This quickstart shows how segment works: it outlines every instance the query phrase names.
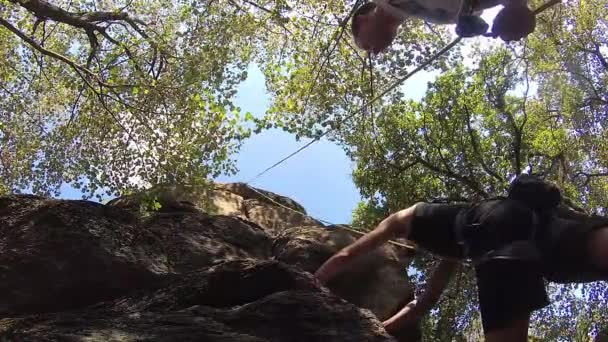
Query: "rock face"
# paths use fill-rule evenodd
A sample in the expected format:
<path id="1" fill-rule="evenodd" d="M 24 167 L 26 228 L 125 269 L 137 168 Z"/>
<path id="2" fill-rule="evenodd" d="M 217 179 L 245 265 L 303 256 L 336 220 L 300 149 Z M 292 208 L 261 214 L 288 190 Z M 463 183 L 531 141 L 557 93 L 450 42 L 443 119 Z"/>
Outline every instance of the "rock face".
<path id="1" fill-rule="evenodd" d="M 324 226 L 306 215 L 301 205 L 288 198 L 242 184 L 219 184 L 206 188 L 168 187 L 154 189 L 152 198 L 161 206 L 157 212 L 141 212 L 145 202 L 151 199 L 150 193 L 119 198 L 105 205 L 84 201 L 64 201 L 24 195 L 0 197 L 0 341 L 62 341 L 66 340 L 113 341 L 393 341 L 394 337 L 387 335 L 380 324 L 414 296 L 406 274 L 407 254 L 387 246 L 363 258 L 351 269 L 323 289 L 314 284 L 311 273 L 336 251 L 354 241 L 358 236 L 346 230 Z M 414 327 L 400 332 L 398 341 L 415 341 L 419 336 L 418 329 Z"/>
<path id="2" fill-rule="evenodd" d="M 269 261 L 238 261 L 225 263 L 207 270 L 172 279 L 171 285 L 149 293 L 140 293 L 96 305 L 83 310 L 48 314 L 0 321 L 0 336 L 10 338 L 15 341 L 74 341 L 78 340 L 113 341 L 260 341 L 393 341 L 372 314 L 332 295 L 326 290 L 318 289 L 309 275 L 281 263 Z"/>
<path id="3" fill-rule="evenodd" d="M 0 316 L 71 309 L 119 296 L 127 291 L 150 283 L 161 274 L 168 273 L 168 264 L 157 238 L 151 232 L 138 227 L 133 216 L 119 209 L 82 201 L 56 201 L 30 196 L 0 197 L 0 289 Z"/>
<path id="4" fill-rule="evenodd" d="M 331 281 L 328 285 L 335 293 L 359 306 L 370 309 L 382 320 L 389 318 L 400 308 L 400 302 L 413 300 L 413 293 L 407 285 L 408 279 L 404 268 L 405 260 L 400 260 L 391 246 L 385 246 L 373 252 L 358 259 L 350 270 Z M 308 272 L 314 273 L 322 263 L 340 249 L 357 240 L 349 231 L 338 229 L 327 230 L 316 227 L 300 227 L 286 230 L 275 239 L 273 254 L 277 260 L 290 264 L 295 265 Z"/>

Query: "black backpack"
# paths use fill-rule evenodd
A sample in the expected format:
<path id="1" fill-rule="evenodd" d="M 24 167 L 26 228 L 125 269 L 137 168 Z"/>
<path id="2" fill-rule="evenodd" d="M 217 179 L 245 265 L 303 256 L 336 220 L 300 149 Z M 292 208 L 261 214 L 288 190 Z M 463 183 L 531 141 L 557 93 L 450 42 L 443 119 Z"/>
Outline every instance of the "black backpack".
<path id="1" fill-rule="evenodd" d="M 467 255 L 479 257 L 479 253 L 486 254 L 477 262 L 484 262 L 490 259 L 539 259 L 540 257 L 533 243 L 539 228 L 551 218 L 562 199 L 559 189 L 552 184 L 534 176 L 523 174 L 514 179 L 509 188 L 507 197 L 496 197 L 471 204 L 471 207 L 460 216 L 455 225 L 455 233 L 457 238 L 464 247 Z M 490 253 L 482 252 L 489 248 L 491 249 Z"/>
<path id="2" fill-rule="evenodd" d="M 513 180 L 509 188 L 507 198 L 513 199 L 524 203 L 530 208 L 539 214 L 546 214 L 556 209 L 562 200 L 561 192 L 556 186 L 537 177 L 526 174 L 521 174 Z"/>

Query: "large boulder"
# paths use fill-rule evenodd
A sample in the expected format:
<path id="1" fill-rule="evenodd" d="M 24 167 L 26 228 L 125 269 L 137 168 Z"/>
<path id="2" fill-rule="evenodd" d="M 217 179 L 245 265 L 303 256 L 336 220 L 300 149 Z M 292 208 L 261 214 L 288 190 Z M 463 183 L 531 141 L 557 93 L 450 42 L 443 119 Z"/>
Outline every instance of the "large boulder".
<path id="1" fill-rule="evenodd" d="M 247 219 L 258 224 L 266 230 L 269 234 L 274 235 L 279 234 L 286 229 L 304 226 L 310 226 L 325 227 L 322 223 L 306 215 L 300 213 L 289 208 L 276 205 L 269 205 L 256 199 L 249 199 L 244 201 L 244 207 L 246 211 L 246 215 Z"/>
<path id="2" fill-rule="evenodd" d="M 242 218 L 255 223 L 272 235 L 279 233 L 284 229 L 306 225 L 324 226 L 322 223 L 306 215 L 305 209 L 298 203 L 284 196 L 250 186 L 244 183 L 219 183 L 196 186 L 180 185 L 169 185 L 157 186 L 147 191 L 118 198 L 110 201 L 107 205 L 121 208 L 136 214 L 147 209 L 148 202 L 158 203 L 158 212 L 193 211 L 202 211 L 210 214 L 231 216 Z"/>
<path id="3" fill-rule="evenodd" d="M 119 296 L 132 289 L 151 285 L 160 274 L 168 273 L 169 266 L 158 239 L 153 233 L 138 226 L 135 218 L 122 210 L 86 201 L 60 201 L 31 196 L 13 196 L 0 198 L 0 317 L 15 313 L 39 312 L 63 310 L 79 307 Z"/>
<path id="4" fill-rule="evenodd" d="M 269 205 L 278 205 L 290 208 L 296 211 L 306 214 L 306 211 L 304 207 L 295 201 L 287 197 L 265 190 L 256 188 L 244 183 L 216 183 L 214 186 L 214 190 L 218 191 L 226 191 L 239 196 L 245 199 L 254 199 Z"/>
<path id="5" fill-rule="evenodd" d="M 357 259 L 350 268 L 329 282 L 328 286 L 335 293 L 361 307 L 371 310 L 379 319 L 384 320 L 390 317 L 413 299 L 413 289 L 409 281 L 406 270 L 408 260 L 403 257 L 409 255 L 398 247 L 387 245 Z M 275 239 L 272 253 L 275 259 L 290 264 L 295 265 L 304 270 L 313 273 L 330 257 L 344 247 L 354 242 L 359 236 L 350 230 L 339 227 L 320 228 L 316 227 L 300 227 L 286 230 Z"/>
<path id="6" fill-rule="evenodd" d="M 385 341 L 388 337 L 378 323 L 394 313 L 414 295 L 404 270 L 410 256 L 402 250 L 388 246 L 361 258 L 354 267 L 327 285 L 330 291 L 313 286 L 311 274 L 336 251 L 354 241 L 359 235 L 348 230 L 325 226 L 306 215 L 302 207 L 288 198 L 239 184 L 214 185 L 213 190 L 192 189 L 185 195 L 180 195 L 176 187 L 160 196 L 143 193 L 117 199 L 105 205 L 84 201 L 56 200 L 33 196 L 12 196 L 0 198 L 0 315 L 0 338 L 18 341 L 39 340 L 131 340 L 280 341 Z M 419 337 L 417 329 L 406 329 L 400 335 L 399 341 L 414 341 Z M 143 205 L 152 198 L 162 205 L 151 211 Z"/>
<path id="7" fill-rule="evenodd" d="M 103 303 L 83 310 L 0 320 L 0 340 L 21 341 L 163 341 L 256 342 L 285 341 L 301 342 L 316 341 L 338 342 L 351 341 L 389 342 L 394 340 L 385 332 L 380 323 L 371 312 L 357 307 L 316 286 L 311 276 L 299 270 L 277 262 L 240 261 L 227 263 L 209 269 L 173 279 L 171 285 L 155 291 L 143 291 L 138 294 Z"/>
<path id="8" fill-rule="evenodd" d="M 193 271 L 227 261 L 248 258 L 264 260 L 269 258 L 272 240 L 260 227 L 253 223 L 236 217 L 219 215 L 211 216 L 204 213 L 176 212 L 174 213 L 158 213 L 143 219 L 141 225 L 143 229 L 153 232 L 160 240 L 171 272 L 180 273 Z"/>
<path id="9" fill-rule="evenodd" d="M 155 284 L 155 280 L 165 274 L 189 272 L 230 260 L 249 258 L 264 260 L 270 257 L 271 240 L 260 227 L 236 217 L 212 216 L 203 213 L 189 212 L 159 213 L 140 219 L 118 208 L 85 201 L 63 201 L 31 196 L 12 196 L 0 198 L 0 315 L 18 312 L 40 312 L 70 309 L 117 297 L 135 289 Z"/>

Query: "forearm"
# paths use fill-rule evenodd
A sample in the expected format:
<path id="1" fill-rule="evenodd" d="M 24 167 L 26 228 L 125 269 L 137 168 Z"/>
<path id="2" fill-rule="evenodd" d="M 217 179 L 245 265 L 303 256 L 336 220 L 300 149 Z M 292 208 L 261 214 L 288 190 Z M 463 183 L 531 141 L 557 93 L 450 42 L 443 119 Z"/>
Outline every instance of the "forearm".
<path id="1" fill-rule="evenodd" d="M 395 216 L 391 215 L 380 223 L 375 229 L 369 232 L 350 245 L 344 248 L 342 252 L 354 258 L 377 248 L 391 239 L 397 236 L 399 232 L 399 223 Z"/>
<path id="2" fill-rule="evenodd" d="M 447 260 L 442 260 L 439 264 L 433 271 L 427 283 L 423 294 L 420 296 L 418 301 L 424 309 L 430 310 L 438 301 L 453 275 L 459 267 L 459 263 L 457 261 Z"/>
<path id="3" fill-rule="evenodd" d="M 448 283 L 453 275 L 457 270 L 459 266 L 458 262 L 449 260 L 442 260 L 438 266 L 433 271 L 421 296 L 409 303 L 400 311 L 387 321 L 398 321 L 402 319 L 406 316 L 412 317 L 419 319 L 434 307 L 437 303 Z"/>
<path id="4" fill-rule="evenodd" d="M 350 245 L 341 250 L 324 263 L 315 274 L 323 282 L 327 281 L 340 272 L 350 264 L 359 256 L 373 250 L 397 235 L 407 236 L 411 219 L 413 215 L 414 205 L 410 208 L 403 210 L 388 217 L 384 220 L 372 231 L 366 234 Z"/>

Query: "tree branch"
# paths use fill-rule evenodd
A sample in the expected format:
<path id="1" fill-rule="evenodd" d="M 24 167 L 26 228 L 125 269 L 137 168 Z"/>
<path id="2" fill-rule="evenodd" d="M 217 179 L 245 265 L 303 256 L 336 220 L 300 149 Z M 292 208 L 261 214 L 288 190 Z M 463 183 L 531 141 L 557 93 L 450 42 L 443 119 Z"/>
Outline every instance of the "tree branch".
<path id="1" fill-rule="evenodd" d="M 131 17 L 128 13 L 120 11 L 100 11 L 81 13 L 70 12 L 43 0 L 9 0 L 9 1 L 26 9 L 33 14 L 36 18 L 34 26 L 34 33 L 39 22 L 45 23 L 47 19 L 66 24 L 84 30 L 89 40 L 91 50 L 87 59 L 86 68 L 88 69 L 99 48 L 99 43 L 95 34 L 97 32 L 101 34 L 112 43 L 118 46 L 122 46 L 129 57 L 132 58 L 130 51 L 122 44 L 109 36 L 106 31 L 109 26 L 115 22 L 125 22 L 142 37 L 149 40 L 149 36 L 139 25 L 146 25 L 143 21 Z M 157 45 L 153 42 L 149 42 L 153 49 L 157 50 Z M 101 26 L 100 23 L 110 23 L 106 26 Z M 81 68 L 80 70 L 90 74 L 91 73 Z M 23 39 L 23 37 L 15 31 L 11 30 L 18 35 Z M 31 46 L 33 40 L 28 42 Z M 65 62 L 65 59 L 59 59 Z M 74 67 L 73 64 L 67 63 Z"/>
<path id="2" fill-rule="evenodd" d="M 87 30 L 86 32 L 88 37 L 91 49 L 89 55 L 87 59 L 86 68 L 90 68 L 91 63 L 96 54 L 99 45 L 96 35 L 95 37 L 95 32 L 91 30 Z"/>
<path id="3" fill-rule="evenodd" d="M 608 70 L 608 62 L 600 50 L 600 46 L 598 43 L 594 43 L 595 49 L 595 54 L 604 68 L 604 69 Z"/>
<path id="4" fill-rule="evenodd" d="M 516 122 L 511 112 L 507 110 L 504 97 L 504 93 L 501 93 L 499 96 L 495 97 L 494 105 L 495 105 L 497 109 L 505 115 L 509 124 L 513 130 L 514 136 L 514 140 L 512 143 L 513 148 L 514 170 L 516 175 L 519 175 L 521 172 L 521 155 L 522 135 L 522 131 Z"/>
<path id="5" fill-rule="evenodd" d="M 99 31 L 100 27 L 96 24 L 100 22 L 117 21 L 124 21 L 130 24 L 136 31 L 141 33 L 142 31 L 137 24 L 146 25 L 141 21 L 130 17 L 128 13 L 124 12 L 106 11 L 101 11 L 82 13 L 69 12 L 59 7 L 42 0 L 9 0 L 9 1 L 26 9 L 36 16 L 40 20 L 49 19 L 86 30 Z M 145 32 L 142 36 L 146 37 Z"/>
<path id="6" fill-rule="evenodd" d="M 603 177 L 608 177 L 608 172 L 590 173 L 583 172 L 581 171 L 582 172 L 578 172 L 572 177 L 575 179 L 581 177 L 582 175 L 585 179 L 583 186 L 587 186 L 591 180 L 592 178 Z"/>
<path id="7" fill-rule="evenodd" d="M 73 69 L 79 73 L 83 72 L 95 79 L 96 82 L 101 86 L 109 88 L 120 88 L 131 87 L 134 85 L 126 85 L 122 84 L 118 85 L 112 85 L 105 82 L 96 74 L 85 66 L 81 65 L 66 57 L 58 53 L 48 50 L 41 46 L 35 41 L 22 32 L 11 24 L 11 23 L 0 17 L 0 25 L 3 26 L 16 35 L 42 54 L 47 56 L 61 61 L 67 64 Z"/>
<path id="8" fill-rule="evenodd" d="M 35 49 L 42 53 L 42 54 L 59 60 L 67 64 L 73 68 L 82 71 L 91 76 L 96 77 L 98 76 L 87 68 L 77 63 L 62 55 L 52 51 L 46 49 L 41 46 L 35 41 L 22 32 L 11 24 L 11 23 L 0 17 L 0 24 L 15 34 L 20 38 L 26 42 Z"/>
<path id="9" fill-rule="evenodd" d="M 479 144 L 475 136 L 474 131 L 471 125 L 471 117 L 470 112 L 466 104 L 464 107 L 467 118 L 466 122 L 467 126 L 467 130 L 471 140 L 474 152 L 484 171 L 491 176 L 497 179 L 498 181 L 503 182 L 503 180 L 495 171 L 491 170 L 485 162 L 482 154 L 481 153 Z"/>
<path id="10" fill-rule="evenodd" d="M 599 62 L 603 67 L 604 69 L 608 70 L 608 62 L 600 50 L 600 44 L 593 42 L 593 44 L 595 48 L 593 49 L 589 49 L 582 46 L 577 46 L 578 50 L 580 51 L 588 53 L 593 55 L 597 57 Z"/>
<path id="11" fill-rule="evenodd" d="M 244 0 L 242 1 L 269 14 L 274 14 L 273 11 L 252 1 L 246 0 Z"/>
<path id="12" fill-rule="evenodd" d="M 418 162 L 430 170 L 437 173 L 442 174 L 449 177 L 454 179 L 462 183 L 467 186 L 478 194 L 485 198 L 489 197 L 488 193 L 483 190 L 477 183 L 466 177 L 457 174 L 450 170 L 444 170 L 434 165 L 429 162 L 418 156 L 415 158 Z"/>

